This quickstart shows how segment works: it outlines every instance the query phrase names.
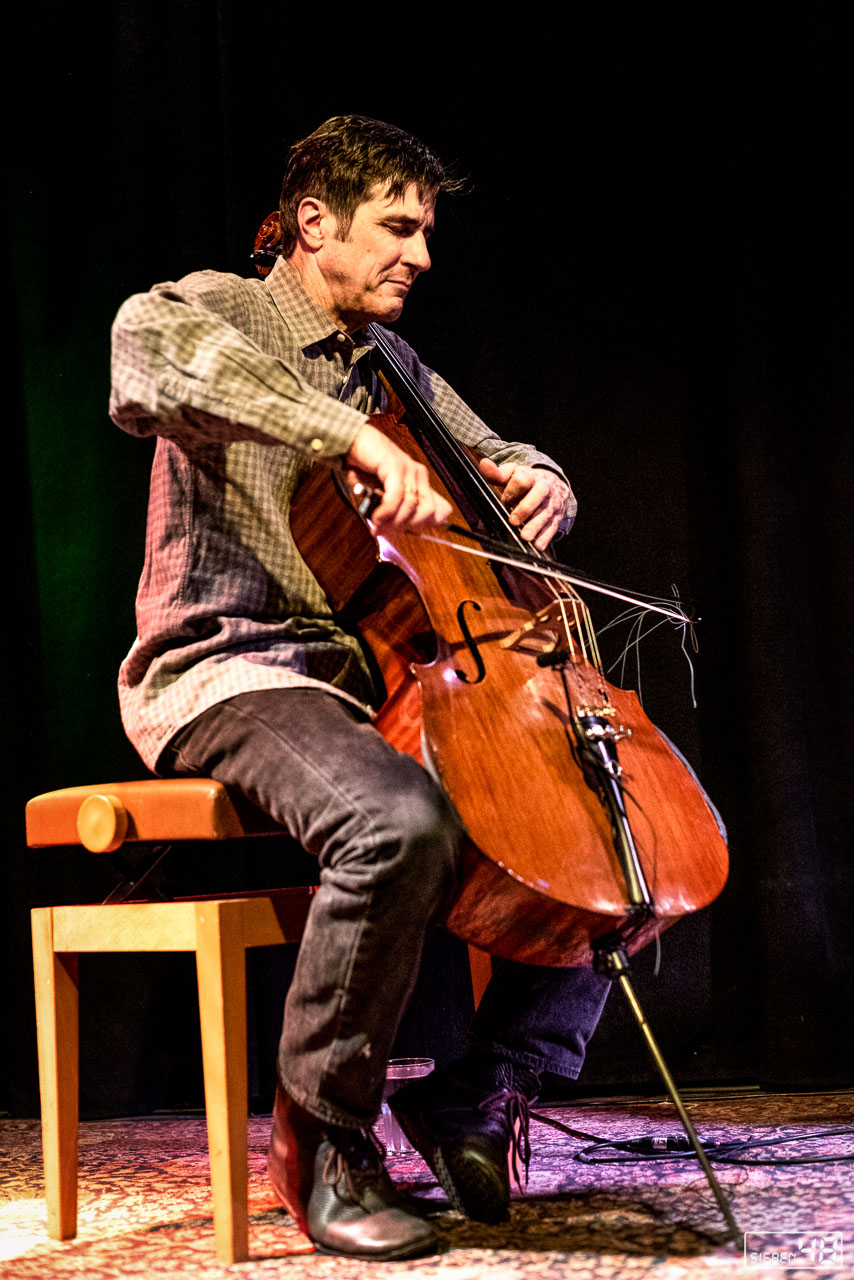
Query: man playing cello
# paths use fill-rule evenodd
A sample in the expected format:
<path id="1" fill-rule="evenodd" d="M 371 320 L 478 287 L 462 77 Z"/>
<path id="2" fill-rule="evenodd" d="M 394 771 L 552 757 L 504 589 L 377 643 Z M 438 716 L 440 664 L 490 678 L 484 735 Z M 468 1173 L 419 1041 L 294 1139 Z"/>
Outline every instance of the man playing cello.
<path id="1" fill-rule="evenodd" d="M 367 325 L 396 322 L 418 274 L 427 270 L 437 197 L 456 186 L 443 165 L 420 141 L 391 126 L 355 115 L 331 119 L 290 150 L 281 194 L 282 253 L 265 281 L 203 271 L 128 299 L 114 322 L 112 416 L 131 435 L 158 437 L 151 482 L 146 558 L 137 600 L 138 636 L 120 672 L 120 695 L 124 727 L 146 763 L 159 773 L 210 775 L 249 798 L 318 858 L 320 874 L 285 1010 L 268 1166 L 274 1189 L 320 1251 L 380 1260 L 414 1257 L 436 1247 L 432 1228 L 394 1187 L 372 1134 L 395 1033 L 418 971 L 424 939 L 454 893 L 462 833 L 460 820 L 438 783 L 413 759 L 394 750 L 371 725 L 378 698 L 359 638 L 343 628 L 295 545 L 289 522 L 290 500 L 314 465 L 340 468 L 349 482 L 366 481 L 382 495 L 370 519 L 377 532 L 441 527 L 451 510 L 423 467 L 368 420 L 385 402 Z M 588 968 L 552 969 L 496 960 L 465 1057 L 395 1095 L 395 1110 L 456 1208 L 481 1221 L 499 1221 L 509 1202 L 508 1154 L 544 1071 L 575 1079 L 610 984 Z M 459 440 L 484 454 L 480 470 L 499 491 L 522 538 L 541 549 L 572 522 L 576 503 L 559 467 L 532 446 L 501 441 L 400 338 L 386 334 L 400 360 Z"/>

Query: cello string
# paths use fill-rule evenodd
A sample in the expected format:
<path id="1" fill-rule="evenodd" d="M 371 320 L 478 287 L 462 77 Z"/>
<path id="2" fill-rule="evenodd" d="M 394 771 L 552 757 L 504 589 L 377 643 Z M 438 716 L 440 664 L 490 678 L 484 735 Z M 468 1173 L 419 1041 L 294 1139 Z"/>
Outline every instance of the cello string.
<path id="1" fill-rule="evenodd" d="M 641 681 L 640 642 L 645 639 L 663 624 L 666 619 L 662 619 L 651 624 L 646 631 L 642 631 L 643 622 L 646 617 L 646 611 L 625 610 L 619 615 L 601 627 L 600 631 L 604 631 L 634 617 L 628 638 L 621 652 L 606 670 L 608 676 L 621 662 L 619 682 L 624 686 L 626 674 L 626 663 L 629 651 L 634 647 L 636 658 L 637 682 L 637 693 L 642 706 L 643 700 Z M 687 646 L 687 642 L 689 635 L 694 652 L 698 651 L 695 631 L 691 622 L 686 620 L 678 626 L 681 633 L 680 646 L 689 668 L 689 688 L 692 708 L 697 710 L 695 667 Z"/>
<path id="2" fill-rule="evenodd" d="M 546 585 L 553 595 L 558 604 L 561 614 L 567 649 L 572 653 L 574 646 L 571 633 L 571 629 L 566 609 L 566 599 L 565 594 L 560 592 L 556 586 L 546 578 Z"/>
<path id="3" fill-rule="evenodd" d="M 620 663 L 620 682 L 624 685 L 626 674 L 626 667 L 630 651 L 634 650 L 636 665 L 637 691 L 639 699 L 643 706 L 643 700 L 640 655 L 640 642 L 665 622 L 664 618 L 653 622 L 645 632 L 643 628 L 648 615 L 645 610 L 635 616 L 624 648 L 608 669 L 608 675 Z"/>
<path id="4" fill-rule="evenodd" d="M 533 550 L 529 544 L 523 540 L 520 549 L 522 553 L 520 567 L 539 565 L 545 568 L 550 567 L 556 576 L 572 574 L 570 581 L 593 588 L 616 589 L 576 570 L 571 570 L 551 557 Z M 475 541 L 487 549 L 492 548 L 499 554 L 508 550 L 507 546 L 498 539 L 474 530 L 452 524 L 446 526 L 450 533 Z M 655 601 L 661 604 L 666 602 L 663 598 L 638 591 L 632 603 L 638 603 L 642 600 Z M 684 613 L 691 601 L 683 602 L 679 597 L 675 584 L 670 584 L 676 602 Z"/>
<path id="5" fill-rule="evenodd" d="M 603 632 L 611 628 L 624 623 L 630 623 L 626 640 L 622 649 L 606 672 L 609 676 L 616 666 L 620 663 L 620 682 L 623 686 L 625 682 L 627 656 L 634 643 L 633 638 L 642 620 L 647 615 L 645 610 L 629 609 L 622 612 L 609 622 L 600 627 Z M 638 696 L 643 706 L 643 700 L 640 685 L 640 666 L 638 653 Z"/>
<path id="6" fill-rule="evenodd" d="M 630 631 L 628 644 L 624 650 L 624 656 L 621 671 L 621 681 L 625 682 L 626 667 L 630 650 L 634 650 L 635 658 L 638 699 L 643 706 L 643 695 L 640 656 L 640 642 L 643 637 L 643 628 L 644 622 L 648 615 L 644 612 L 640 612 L 637 616 Z"/>
<path id="7" fill-rule="evenodd" d="M 588 659 L 585 640 L 585 635 L 580 623 L 579 608 L 580 601 L 576 593 L 572 592 L 569 597 L 571 604 L 577 639 L 580 652 L 584 660 Z M 555 589 L 554 582 L 549 584 L 554 591 Z"/>
<path id="8" fill-rule="evenodd" d="M 584 613 L 585 625 L 588 632 L 589 640 L 597 669 L 602 672 L 603 666 L 598 643 L 598 637 L 595 629 L 590 611 L 584 603 Z"/>
<path id="9" fill-rule="evenodd" d="M 531 562 L 512 556 L 465 545 L 419 531 L 407 530 L 410 534 L 466 554 L 503 564 L 516 569 L 584 588 L 621 601 L 642 610 L 648 610 L 662 614 L 666 619 L 681 627 L 691 624 L 691 618 L 679 605 L 671 606 L 666 600 L 650 597 L 645 601 L 609 586 L 589 580 L 563 570 L 557 571 L 552 567 L 553 561 L 541 566 L 533 557 Z"/>
<path id="10" fill-rule="evenodd" d="M 507 555 L 508 545 L 498 539 L 454 524 L 448 526 L 448 530 L 456 535 L 475 540 L 485 548 L 493 547 L 492 551 L 482 550 L 414 529 L 406 529 L 407 535 L 418 537 L 466 554 L 485 559 L 546 578 L 551 578 L 571 586 L 586 587 L 595 592 L 627 603 L 639 609 L 648 609 L 662 614 L 676 625 L 691 627 L 692 619 L 678 597 L 673 607 L 667 609 L 668 601 L 642 592 L 631 595 L 577 572 L 571 572 L 550 557 L 536 553 L 519 537 L 514 527 L 507 522 L 507 530 L 519 544 L 518 550 L 512 557 Z M 359 496 L 364 503 L 378 492 L 366 484 L 358 484 Z M 501 506 L 491 490 L 486 486 L 490 499 L 497 507 Z M 369 520 L 369 512 L 359 507 L 360 515 Z M 472 476 L 480 480 L 477 471 L 472 467 Z"/>
<path id="11" fill-rule="evenodd" d="M 518 531 L 510 524 L 507 511 L 491 487 L 479 471 L 445 422 L 425 398 L 379 328 L 370 323 L 366 328 L 386 366 L 386 371 L 391 373 L 391 382 L 393 389 L 406 408 L 424 417 L 459 471 L 463 472 L 467 482 L 477 493 L 478 501 L 488 507 L 494 520 L 515 543 L 524 546 Z M 399 385 L 394 386 L 395 377 Z"/>

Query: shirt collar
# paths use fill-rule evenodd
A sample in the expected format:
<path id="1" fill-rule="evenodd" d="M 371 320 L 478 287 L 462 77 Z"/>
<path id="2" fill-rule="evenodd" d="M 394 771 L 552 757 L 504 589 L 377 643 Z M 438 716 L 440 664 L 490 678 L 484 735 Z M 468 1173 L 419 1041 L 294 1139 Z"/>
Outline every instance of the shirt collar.
<path id="1" fill-rule="evenodd" d="M 300 349 L 305 351 L 311 346 L 334 344 L 340 331 L 329 313 L 313 301 L 305 289 L 298 273 L 286 258 L 279 257 L 265 281 L 281 317 L 292 333 Z M 352 349 L 354 357 L 358 358 L 374 345 L 371 336 L 363 330 L 352 335 Z"/>

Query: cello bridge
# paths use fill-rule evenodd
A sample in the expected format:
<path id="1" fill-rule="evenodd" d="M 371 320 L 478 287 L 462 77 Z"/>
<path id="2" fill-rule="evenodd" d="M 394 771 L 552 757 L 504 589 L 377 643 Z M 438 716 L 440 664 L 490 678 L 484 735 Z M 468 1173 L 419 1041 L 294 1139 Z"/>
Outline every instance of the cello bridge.
<path id="1" fill-rule="evenodd" d="M 559 638 L 563 638 L 568 620 L 570 631 L 574 629 L 574 622 L 561 607 L 558 601 L 554 601 L 535 613 L 521 626 L 499 641 L 499 647 L 506 649 L 515 649 L 536 654 L 551 654 L 558 648 Z M 567 644 L 569 661 L 577 659 L 571 636 L 566 633 L 565 638 Z"/>

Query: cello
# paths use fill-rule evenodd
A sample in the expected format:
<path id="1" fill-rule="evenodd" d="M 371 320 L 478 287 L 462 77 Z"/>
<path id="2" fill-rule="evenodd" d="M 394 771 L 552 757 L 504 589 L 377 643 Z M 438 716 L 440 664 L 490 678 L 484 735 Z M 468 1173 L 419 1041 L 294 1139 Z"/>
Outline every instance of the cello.
<path id="1" fill-rule="evenodd" d="M 676 920 L 709 904 L 726 882 L 729 855 L 715 812 L 683 758 L 646 716 L 636 695 L 612 685 L 604 675 L 590 613 L 561 564 L 532 550 L 509 521 L 509 513 L 478 470 L 475 452 L 460 444 L 422 396 L 380 328 L 368 327 L 386 405 L 370 421 L 428 469 L 431 485 L 450 502 L 453 513 L 448 529 L 436 535 L 394 531 L 376 536 L 369 519 L 374 495 L 362 485 L 349 489 L 335 469 L 316 465 L 294 494 L 289 518 L 296 545 L 343 625 L 359 634 L 385 697 L 374 723 L 389 743 L 413 756 L 436 776 L 456 807 L 467 832 L 459 888 L 443 922 L 448 929 L 485 952 L 532 964 L 566 966 L 591 964 L 621 984 L 734 1239 L 737 1227 L 629 983 L 627 957 Z M 274 263 L 281 228 L 274 213 L 259 228 L 253 258 L 262 277 Z"/>

